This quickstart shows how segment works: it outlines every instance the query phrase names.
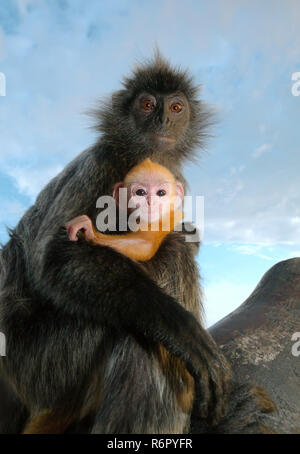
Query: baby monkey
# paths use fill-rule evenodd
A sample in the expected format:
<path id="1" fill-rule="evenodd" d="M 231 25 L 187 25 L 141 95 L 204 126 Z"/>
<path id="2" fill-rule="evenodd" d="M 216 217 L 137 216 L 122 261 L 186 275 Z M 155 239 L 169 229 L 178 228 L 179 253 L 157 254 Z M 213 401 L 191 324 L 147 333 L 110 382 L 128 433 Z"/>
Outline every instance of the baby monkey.
<path id="1" fill-rule="evenodd" d="M 129 216 L 137 207 L 138 211 L 134 213 L 139 220 L 136 231 L 131 231 L 125 234 L 109 235 L 96 231 L 90 218 L 84 214 L 73 219 L 66 224 L 68 234 L 70 241 L 78 241 L 78 231 L 83 230 L 85 239 L 97 245 L 109 246 L 124 255 L 134 260 L 141 261 L 148 261 L 153 257 L 159 248 L 165 236 L 173 230 L 183 217 L 180 207 L 184 194 L 183 185 L 177 181 L 169 170 L 163 166 L 153 162 L 149 158 L 131 169 L 123 181 L 116 184 L 112 193 L 118 207 L 120 198 L 119 192 L 121 188 L 127 188 L 127 205 L 136 207 L 128 210 Z"/>

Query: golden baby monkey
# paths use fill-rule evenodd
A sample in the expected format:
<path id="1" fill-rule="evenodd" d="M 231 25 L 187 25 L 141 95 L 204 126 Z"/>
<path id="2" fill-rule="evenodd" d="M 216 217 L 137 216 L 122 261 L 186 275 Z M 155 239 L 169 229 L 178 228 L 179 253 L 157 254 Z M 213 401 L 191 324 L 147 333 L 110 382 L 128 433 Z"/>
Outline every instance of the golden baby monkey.
<path id="1" fill-rule="evenodd" d="M 183 185 L 177 181 L 169 170 L 163 166 L 146 159 L 145 161 L 131 169 L 123 181 L 115 185 L 113 194 L 117 204 L 119 204 L 119 192 L 120 188 L 127 188 L 127 201 L 131 203 L 138 208 L 139 223 L 137 231 L 119 235 L 107 235 L 96 231 L 90 218 L 86 215 L 78 216 L 66 224 L 69 237 L 71 241 L 77 241 L 77 234 L 80 230 L 84 231 L 85 239 L 99 245 L 108 246 L 134 260 L 141 261 L 146 261 L 151 259 L 157 251 L 166 235 L 182 220 L 183 214 L 179 207 L 184 195 Z"/>

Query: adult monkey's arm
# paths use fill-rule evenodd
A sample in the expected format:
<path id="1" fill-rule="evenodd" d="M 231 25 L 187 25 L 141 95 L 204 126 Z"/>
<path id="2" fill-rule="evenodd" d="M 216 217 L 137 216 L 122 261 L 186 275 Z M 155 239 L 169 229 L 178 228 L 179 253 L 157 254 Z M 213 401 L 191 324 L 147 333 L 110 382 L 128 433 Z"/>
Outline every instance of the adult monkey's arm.
<path id="1" fill-rule="evenodd" d="M 215 396 L 225 391 L 225 374 L 226 368 L 221 355 L 217 357 L 215 343 L 191 313 L 187 311 L 171 297 L 163 292 L 135 263 L 107 247 L 95 247 L 85 242 L 72 243 L 68 240 L 65 230 L 61 229 L 48 243 L 44 253 L 44 260 L 41 269 L 41 280 L 36 285 L 36 289 L 42 297 L 47 295 L 56 307 L 74 317 L 84 320 L 145 337 L 150 341 L 162 343 L 169 352 L 183 359 L 188 369 L 199 383 L 201 398 L 201 411 L 204 417 Z M 218 378 L 217 373 L 223 375 L 223 381 Z M 215 379 L 215 387 L 210 385 Z"/>

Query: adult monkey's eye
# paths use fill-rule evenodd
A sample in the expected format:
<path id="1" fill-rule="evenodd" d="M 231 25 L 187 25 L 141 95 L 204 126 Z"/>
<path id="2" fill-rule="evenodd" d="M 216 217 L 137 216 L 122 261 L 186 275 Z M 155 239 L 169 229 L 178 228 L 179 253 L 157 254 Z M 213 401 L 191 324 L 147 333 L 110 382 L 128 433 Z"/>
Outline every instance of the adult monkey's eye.
<path id="1" fill-rule="evenodd" d="M 179 103 L 172 103 L 170 107 L 170 110 L 175 113 L 178 113 L 182 111 L 182 105 Z"/>
<path id="2" fill-rule="evenodd" d="M 142 104 L 142 108 L 147 111 L 149 111 L 153 109 L 154 105 L 154 103 L 150 100 L 144 100 Z"/>
<path id="3" fill-rule="evenodd" d="M 146 195 L 146 191 L 143 189 L 139 189 L 136 191 L 136 195 L 139 196 L 144 196 Z"/>
<path id="4" fill-rule="evenodd" d="M 160 197 L 165 196 L 166 195 L 166 191 L 162 189 L 160 190 L 158 190 L 156 195 Z"/>

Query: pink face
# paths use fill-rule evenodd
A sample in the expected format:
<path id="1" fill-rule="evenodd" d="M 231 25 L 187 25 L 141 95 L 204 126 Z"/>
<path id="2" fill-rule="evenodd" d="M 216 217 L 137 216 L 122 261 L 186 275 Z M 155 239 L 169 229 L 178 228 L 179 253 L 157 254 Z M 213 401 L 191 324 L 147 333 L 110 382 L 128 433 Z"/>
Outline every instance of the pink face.
<path id="1" fill-rule="evenodd" d="M 130 201 L 130 205 L 139 208 L 139 212 L 141 221 L 153 222 L 158 221 L 169 208 L 173 198 L 173 194 L 171 184 L 167 182 L 155 183 L 149 183 L 145 182 L 143 183 L 133 183 L 130 187 L 130 192 L 129 197 Z"/>
<path id="2" fill-rule="evenodd" d="M 127 185 L 127 195 L 129 211 L 139 208 L 139 215 L 141 222 L 148 222 L 152 223 L 157 221 L 170 212 L 170 208 L 175 209 L 179 207 L 184 195 L 184 190 L 180 182 L 156 181 L 144 179 L 141 183 L 137 181 Z M 119 204 L 119 189 L 125 186 L 121 181 L 115 185 L 114 192 L 114 197 Z"/>
<path id="3" fill-rule="evenodd" d="M 176 183 L 174 189 L 174 184 L 167 181 L 146 181 L 140 182 L 132 183 L 128 189 L 129 191 L 129 200 L 130 206 L 139 208 L 139 215 L 142 222 L 147 222 L 152 223 L 157 221 L 170 212 L 170 208 L 175 209 L 178 207 L 183 197 L 183 189 L 181 183 Z"/>

